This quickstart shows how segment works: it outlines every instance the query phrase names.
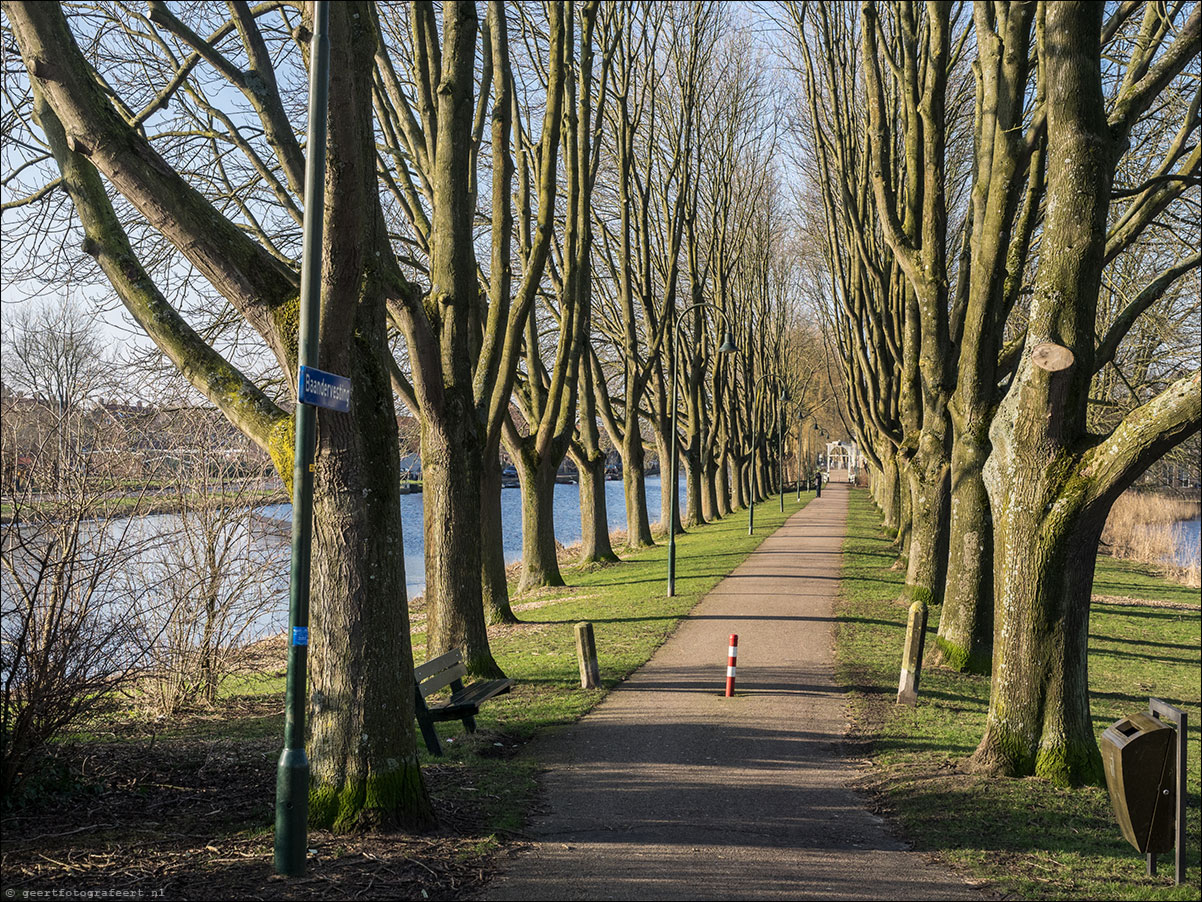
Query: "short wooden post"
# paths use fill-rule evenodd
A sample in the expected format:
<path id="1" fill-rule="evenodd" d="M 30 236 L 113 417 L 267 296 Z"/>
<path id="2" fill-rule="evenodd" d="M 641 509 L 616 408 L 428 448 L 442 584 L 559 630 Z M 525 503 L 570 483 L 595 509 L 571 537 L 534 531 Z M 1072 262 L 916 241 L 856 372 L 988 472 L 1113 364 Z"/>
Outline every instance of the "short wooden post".
<path id="1" fill-rule="evenodd" d="M 575 625 L 576 645 L 581 681 L 581 687 L 585 689 L 601 687 L 601 681 L 592 624 L 583 620 Z"/>
<path id="2" fill-rule="evenodd" d="M 926 604 L 919 599 L 910 605 L 897 700 L 897 703 L 915 706 L 917 702 L 917 694 L 923 655 L 928 610 Z"/>

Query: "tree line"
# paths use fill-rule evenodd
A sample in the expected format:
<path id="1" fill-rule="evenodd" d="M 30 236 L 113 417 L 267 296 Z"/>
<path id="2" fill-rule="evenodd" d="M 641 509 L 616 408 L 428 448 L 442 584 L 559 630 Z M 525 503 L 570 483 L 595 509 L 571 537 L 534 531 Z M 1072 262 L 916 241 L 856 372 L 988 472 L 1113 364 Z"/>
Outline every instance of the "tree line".
<path id="1" fill-rule="evenodd" d="M 561 584 L 550 506 L 556 472 L 567 455 L 579 468 L 584 561 L 613 560 L 605 498 L 603 436 L 621 453 L 629 549 L 654 543 L 644 481 L 648 447 L 663 461 L 678 452 L 688 488 L 685 522 L 672 522 L 669 486 L 662 494 L 659 522 L 672 531 L 719 517 L 775 491 L 788 462 L 796 479 L 814 466 L 821 338 L 795 304 L 800 285 L 773 96 L 754 48 L 723 4 L 570 2 L 330 4 L 331 45 L 319 367 L 352 378 L 350 414 L 318 411 L 312 573 L 309 739 L 312 819 L 320 826 L 418 825 L 432 818 L 415 753 L 410 632 L 400 522 L 397 412 L 404 408 L 418 419 L 423 476 L 428 655 L 459 648 L 474 675 L 499 675 L 488 644 L 487 624 L 513 619 L 501 548 L 499 452 L 503 444 L 520 474 L 523 510 L 522 588 Z M 189 384 L 267 454 L 287 484 L 293 471 L 307 58 L 312 33 L 311 4 L 72 4 L 6 2 L 5 229 L 8 273 L 48 284 L 105 287 Z M 785 461 L 766 440 L 780 425 L 795 436 Z M 738 353 L 717 353 L 729 332 Z M 674 400 L 683 426 L 672 430 Z"/>
<path id="2" fill-rule="evenodd" d="M 1199 7 L 1198 3 L 989 2 L 866 2 L 857 5 L 787 3 L 779 17 L 792 39 L 791 64 L 800 86 L 800 128 L 815 165 L 807 199 L 815 244 L 833 296 L 828 323 L 842 366 L 848 418 L 873 470 L 873 489 L 906 563 L 906 600 L 941 605 L 936 652 L 947 667 L 993 674 L 987 728 L 972 762 L 987 772 L 1040 775 L 1064 784 L 1099 781 L 1102 767 L 1089 713 L 1087 655 L 1092 580 L 1099 539 L 1112 504 L 1152 463 L 1199 431 Z"/>

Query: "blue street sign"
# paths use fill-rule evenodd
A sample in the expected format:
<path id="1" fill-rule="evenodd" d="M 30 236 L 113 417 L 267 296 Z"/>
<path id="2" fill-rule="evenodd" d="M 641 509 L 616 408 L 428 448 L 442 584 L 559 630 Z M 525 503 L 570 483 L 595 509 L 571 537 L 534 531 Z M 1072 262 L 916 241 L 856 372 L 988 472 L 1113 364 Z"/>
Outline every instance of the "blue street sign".
<path id="1" fill-rule="evenodd" d="M 299 401 L 305 404 L 322 407 L 346 413 L 350 408 L 351 382 L 349 378 L 301 365 L 299 377 Z"/>

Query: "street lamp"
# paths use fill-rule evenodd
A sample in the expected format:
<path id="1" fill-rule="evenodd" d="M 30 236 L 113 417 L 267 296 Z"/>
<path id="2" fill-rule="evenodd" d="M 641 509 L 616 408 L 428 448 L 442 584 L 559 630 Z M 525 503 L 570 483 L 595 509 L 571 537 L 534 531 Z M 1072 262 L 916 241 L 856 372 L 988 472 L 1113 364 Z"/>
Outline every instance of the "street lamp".
<path id="1" fill-rule="evenodd" d="M 313 461 L 315 443 L 316 413 L 311 403 L 304 403 L 298 387 L 295 417 L 292 548 L 289 605 L 290 639 L 286 678 L 286 711 L 284 748 L 277 766 L 274 866 L 278 874 L 295 877 L 304 875 L 308 842 L 309 763 L 304 749 L 310 585 L 310 563 L 313 508 Z M 300 369 L 318 362 L 323 213 L 329 74 L 328 1 L 314 3 L 310 70 L 308 159 L 306 164 L 298 354 Z"/>
<path id="2" fill-rule="evenodd" d="M 778 475 L 779 505 L 780 513 L 784 513 L 784 460 L 783 427 L 785 404 L 787 400 L 787 393 L 782 385 L 780 393 L 780 404 L 778 408 Z"/>
<path id="3" fill-rule="evenodd" d="M 800 503 L 801 495 L 802 454 L 802 435 L 804 427 L 804 416 L 801 408 L 799 406 L 798 414 L 797 464 L 796 483 L 796 500 Z"/>
<path id="4" fill-rule="evenodd" d="M 734 354 L 737 350 L 726 314 L 716 305 L 706 302 L 698 302 L 688 307 L 676 316 L 673 332 L 672 393 L 672 422 L 671 429 L 670 480 L 667 489 L 670 493 L 668 532 L 668 578 L 667 597 L 674 597 L 676 548 L 675 537 L 679 503 L 678 490 L 677 435 L 678 407 L 677 375 L 678 369 L 675 349 L 679 346 L 680 338 L 679 330 L 684 316 L 700 307 L 708 307 L 714 310 L 727 326 L 718 350 L 722 354 Z"/>
<path id="5" fill-rule="evenodd" d="M 783 456 L 783 433 L 781 427 L 781 420 L 783 412 L 783 403 L 786 399 L 785 387 L 779 375 L 772 373 L 765 373 L 758 378 L 753 387 L 753 402 L 752 419 L 753 429 L 752 458 L 750 475 L 749 494 L 750 503 L 749 510 L 749 528 L 748 535 L 752 535 L 754 531 L 755 485 L 755 453 L 758 437 L 758 431 L 755 426 L 754 415 L 755 402 L 758 397 L 758 390 L 760 383 L 767 379 L 774 380 L 779 388 L 779 400 L 781 407 L 778 407 L 778 442 Z M 779 478 L 778 484 L 781 495 L 781 509 L 783 513 L 783 462 L 778 470 Z"/>

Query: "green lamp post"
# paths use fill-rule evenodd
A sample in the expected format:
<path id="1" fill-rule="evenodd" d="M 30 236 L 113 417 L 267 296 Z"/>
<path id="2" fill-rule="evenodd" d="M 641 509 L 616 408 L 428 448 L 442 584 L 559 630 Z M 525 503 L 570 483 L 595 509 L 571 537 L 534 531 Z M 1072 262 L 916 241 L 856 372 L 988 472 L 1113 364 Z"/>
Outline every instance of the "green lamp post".
<path id="1" fill-rule="evenodd" d="M 286 682 L 286 714 L 284 748 L 278 763 L 274 859 L 276 873 L 295 877 L 304 874 L 307 843 L 309 765 L 304 748 L 313 491 L 312 461 L 314 456 L 316 412 L 312 405 L 300 402 L 300 385 L 295 410 L 292 547 L 290 580 L 289 649 Z M 311 45 L 309 112 L 300 303 L 298 365 L 302 367 L 318 363 L 318 337 L 329 69 L 328 0 L 315 0 L 313 14 L 313 33 Z"/>

